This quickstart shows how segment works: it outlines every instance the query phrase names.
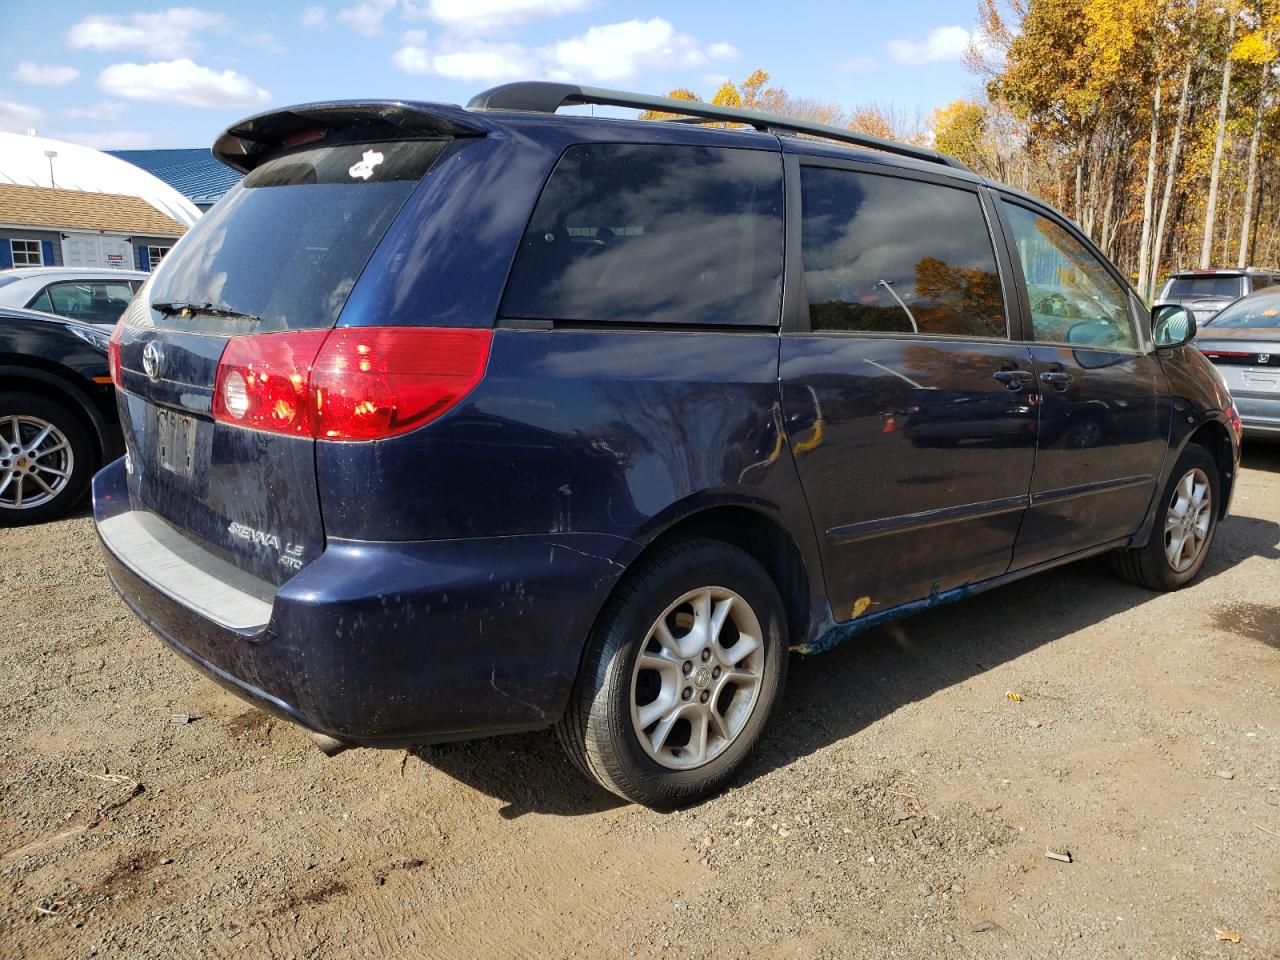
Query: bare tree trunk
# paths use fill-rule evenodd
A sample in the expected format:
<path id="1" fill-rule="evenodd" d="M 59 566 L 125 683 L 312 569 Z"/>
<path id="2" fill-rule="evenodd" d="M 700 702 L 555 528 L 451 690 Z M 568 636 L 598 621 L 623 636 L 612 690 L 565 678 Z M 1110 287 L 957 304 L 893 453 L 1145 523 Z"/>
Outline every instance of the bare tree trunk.
<path id="1" fill-rule="evenodd" d="M 1138 288 L 1145 297 L 1149 284 L 1150 263 L 1148 254 L 1151 241 L 1154 189 L 1163 77 L 1163 70 L 1157 73 L 1155 86 L 1151 119 L 1147 168 L 1144 191 L 1142 227 L 1138 256 Z"/>
<path id="2" fill-rule="evenodd" d="M 1148 303 L 1153 299 L 1158 278 L 1169 212 L 1180 155 L 1182 137 L 1188 111 L 1190 82 L 1195 64 L 1195 58 L 1188 58 L 1184 71 L 1181 86 L 1178 110 L 1169 155 L 1164 188 L 1151 251 L 1151 263 L 1147 274 L 1149 286 L 1139 291 Z"/>
<path id="3" fill-rule="evenodd" d="M 1234 197 L 1234 192 L 1228 192 L 1225 199 L 1224 210 L 1224 215 L 1221 263 L 1225 265 L 1229 262 L 1230 256 L 1231 229 L 1232 215 L 1232 204 Z"/>
<path id="4" fill-rule="evenodd" d="M 1267 88 L 1267 80 L 1270 75 L 1270 65 L 1263 65 L 1263 73 L 1248 154 L 1248 170 L 1244 196 L 1237 266 L 1244 267 L 1248 265 L 1253 208 L 1258 171 L 1258 152 Z"/>
<path id="5" fill-rule="evenodd" d="M 1201 269 L 1208 269 L 1212 258 L 1212 246 L 1215 230 L 1217 199 L 1224 148 L 1228 110 L 1229 92 L 1233 64 L 1230 55 L 1235 33 L 1236 19 L 1234 12 L 1228 4 L 1229 30 L 1222 75 L 1222 83 L 1219 101 L 1214 154 L 1211 169 L 1210 182 L 1206 205 L 1204 230 L 1199 265 Z"/>

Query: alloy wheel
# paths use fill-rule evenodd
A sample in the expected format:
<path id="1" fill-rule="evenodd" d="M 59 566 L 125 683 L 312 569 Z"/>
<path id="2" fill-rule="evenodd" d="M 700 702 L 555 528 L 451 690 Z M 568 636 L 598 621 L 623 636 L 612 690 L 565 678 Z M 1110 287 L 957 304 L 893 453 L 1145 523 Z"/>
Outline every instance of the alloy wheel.
<path id="1" fill-rule="evenodd" d="M 707 586 L 686 593 L 669 606 L 649 629 L 636 660 L 631 683 L 631 719 L 636 736 L 648 756 L 666 768 L 681 770 L 697 768 L 711 761 L 731 745 L 746 726 L 757 701 L 763 677 L 765 648 L 759 619 L 745 599 L 728 588 Z"/>
<path id="2" fill-rule="evenodd" d="M 1167 512 L 1164 533 L 1166 560 L 1175 572 L 1182 573 L 1192 566 L 1204 551 L 1212 521 L 1212 491 L 1209 480 L 1204 471 L 1197 467 L 1187 472 L 1177 484 Z"/>
<path id="3" fill-rule="evenodd" d="M 22 510 L 39 507 L 57 497 L 70 483 L 74 467 L 74 456 L 68 437 L 53 424 L 36 416 L 12 415 L 0 419 L 0 509 Z"/>

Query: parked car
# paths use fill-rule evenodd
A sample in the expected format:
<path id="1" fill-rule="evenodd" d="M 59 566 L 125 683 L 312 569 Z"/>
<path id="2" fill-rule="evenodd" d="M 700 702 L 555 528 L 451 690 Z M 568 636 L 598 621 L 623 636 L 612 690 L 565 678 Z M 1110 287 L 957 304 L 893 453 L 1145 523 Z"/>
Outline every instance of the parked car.
<path id="1" fill-rule="evenodd" d="M 1204 323 L 1220 310 L 1239 298 L 1280 283 L 1280 272 L 1249 268 L 1178 271 L 1169 277 L 1155 302 L 1157 306 L 1176 304 L 1185 306 L 1193 312 L 1198 323 Z"/>
<path id="2" fill-rule="evenodd" d="M 113 327 L 148 274 L 142 271 L 70 267 L 20 267 L 0 271 L 0 305 L 31 309 L 109 328 Z"/>
<path id="3" fill-rule="evenodd" d="M 122 449 L 116 405 L 107 363 L 108 333 L 96 327 L 56 316 L 0 306 L 0 528 L 46 521 L 65 514 L 84 498 L 94 473 L 104 464 L 118 458 Z"/>
<path id="4" fill-rule="evenodd" d="M 1224 377 L 1238 408 L 1244 435 L 1259 438 L 1280 439 L 1280 287 L 1271 287 L 1246 296 L 1222 310 L 1199 331 L 1195 344 Z"/>
<path id="5" fill-rule="evenodd" d="M 179 653 L 228 689 L 311 730 L 323 746 L 396 746 L 555 726 L 573 762 L 612 792 L 665 807 L 694 800 L 722 786 L 753 747 L 782 692 L 789 649 L 813 653 L 888 620 L 1097 553 L 1115 552 L 1121 574 L 1152 589 L 1177 589 L 1199 574 L 1231 497 L 1239 458 L 1238 423 L 1227 389 L 1189 341 L 1195 320 L 1180 306 L 1150 314 L 1093 244 L 1056 211 L 934 152 L 788 118 L 561 84 L 498 86 L 462 108 L 431 103 L 341 102 L 274 110 L 234 125 L 215 142 L 214 154 L 246 175 L 186 236 L 135 300 L 113 336 L 112 357 L 128 454 L 94 479 L 95 516 L 113 583 L 129 605 Z M 723 126 L 556 115 L 561 104 L 591 102 L 695 116 Z M 1080 316 L 1042 327 L 1027 295 L 1056 287 Z"/>

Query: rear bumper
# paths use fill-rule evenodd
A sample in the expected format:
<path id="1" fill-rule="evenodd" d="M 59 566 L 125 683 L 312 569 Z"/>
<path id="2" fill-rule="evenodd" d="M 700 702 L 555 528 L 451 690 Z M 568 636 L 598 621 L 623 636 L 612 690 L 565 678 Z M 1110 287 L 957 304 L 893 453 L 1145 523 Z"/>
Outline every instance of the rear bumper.
<path id="1" fill-rule="evenodd" d="M 617 578 L 640 548 L 621 537 L 580 533 L 425 542 L 330 541 L 324 553 L 264 600 L 265 625 L 221 615 L 228 609 L 193 576 L 165 581 L 148 562 L 145 530 L 158 522 L 152 517 L 132 539 L 118 537 L 119 518 L 134 511 L 126 489 L 123 459 L 100 471 L 93 484 L 94 511 L 111 580 L 122 598 L 160 637 L 214 681 L 266 710 L 336 739 L 369 746 L 399 746 L 536 728 L 552 724 L 562 712 L 590 626 Z"/>
<path id="2" fill-rule="evenodd" d="M 1240 418 L 1244 435 L 1251 437 L 1266 437 L 1280 439 L 1280 395 L 1269 397 L 1262 397 L 1233 393 Z"/>

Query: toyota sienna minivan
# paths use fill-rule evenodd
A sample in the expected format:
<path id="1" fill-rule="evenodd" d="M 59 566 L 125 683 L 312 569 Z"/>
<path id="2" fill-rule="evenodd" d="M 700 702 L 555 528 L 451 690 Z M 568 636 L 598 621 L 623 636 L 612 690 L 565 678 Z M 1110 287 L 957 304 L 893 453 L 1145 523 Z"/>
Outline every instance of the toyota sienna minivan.
<path id="1" fill-rule="evenodd" d="M 353 745 L 393 747 L 554 726 L 575 765 L 619 796 L 662 807 L 695 801 L 722 786 L 753 747 L 783 692 L 788 652 L 815 653 L 895 617 L 1109 551 L 1122 575 L 1153 590 L 1177 589 L 1201 572 L 1237 476 L 1239 423 L 1227 389 L 1190 341 L 1195 320 L 1180 306 L 1150 314 L 1098 249 L 1063 215 L 936 152 L 787 118 L 563 84 L 519 82 L 482 93 L 465 108 L 418 102 L 335 102 L 273 110 L 230 127 L 213 152 L 245 176 L 170 252 L 115 329 L 110 356 L 128 454 L 96 475 L 93 510 L 113 583 L 128 605 L 186 660 L 243 698 L 305 727 L 330 751 Z M 557 114 L 559 106 L 586 103 L 661 110 L 675 119 L 644 121 Z"/>

